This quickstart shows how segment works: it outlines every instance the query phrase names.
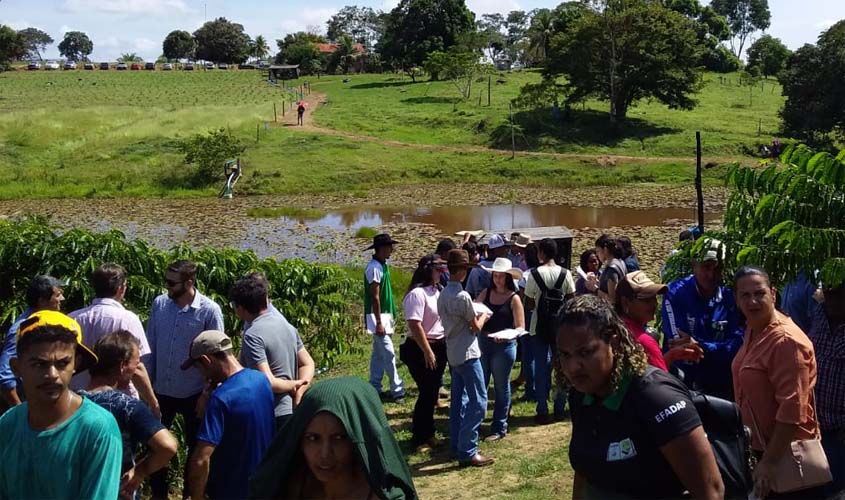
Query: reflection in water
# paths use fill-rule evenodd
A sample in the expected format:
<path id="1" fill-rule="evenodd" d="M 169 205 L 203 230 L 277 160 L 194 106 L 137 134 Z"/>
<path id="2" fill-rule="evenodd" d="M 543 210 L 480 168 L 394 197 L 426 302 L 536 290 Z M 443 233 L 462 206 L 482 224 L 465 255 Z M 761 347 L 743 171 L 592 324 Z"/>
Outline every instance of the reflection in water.
<path id="1" fill-rule="evenodd" d="M 518 227 L 567 226 L 571 228 L 625 226 L 633 225 L 650 226 L 662 225 L 667 220 L 695 218 L 695 211 L 677 208 L 634 209 L 611 207 L 576 207 L 561 205 L 525 205 L 497 205 L 442 207 L 413 207 L 401 209 L 357 207 L 334 212 L 314 221 L 300 221 L 312 226 L 340 229 L 356 229 L 363 226 L 377 226 L 385 222 L 414 222 L 431 224 L 446 234 L 469 229 L 506 229 Z M 708 221 L 721 219 L 720 213 L 709 213 L 705 215 Z"/>

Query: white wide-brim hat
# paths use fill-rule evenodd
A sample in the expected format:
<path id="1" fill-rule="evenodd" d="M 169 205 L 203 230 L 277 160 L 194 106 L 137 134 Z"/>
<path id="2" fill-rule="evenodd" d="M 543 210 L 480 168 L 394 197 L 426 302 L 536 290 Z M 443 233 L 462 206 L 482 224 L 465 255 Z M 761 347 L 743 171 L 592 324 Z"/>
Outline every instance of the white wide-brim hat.
<path id="1" fill-rule="evenodd" d="M 511 262 L 509 259 L 500 257 L 495 259 L 491 268 L 481 266 L 483 269 L 491 273 L 495 272 L 506 273 L 511 275 L 516 280 L 522 278 L 523 272 L 519 268 L 513 267 Z"/>

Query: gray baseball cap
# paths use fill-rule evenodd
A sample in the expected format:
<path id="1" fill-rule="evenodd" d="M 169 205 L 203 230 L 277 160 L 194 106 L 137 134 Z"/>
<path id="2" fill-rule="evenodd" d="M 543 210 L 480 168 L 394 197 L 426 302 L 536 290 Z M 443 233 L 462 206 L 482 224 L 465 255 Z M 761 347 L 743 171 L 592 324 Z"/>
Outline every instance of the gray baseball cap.
<path id="1" fill-rule="evenodd" d="M 231 338 L 221 331 L 217 330 L 207 330 L 202 332 L 192 341 L 190 351 L 190 357 L 182 363 L 181 370 L 188 370 L 198 358 L 204 355 L 211 355 L 220 352 L 232 350 L 233 346 Z"/>

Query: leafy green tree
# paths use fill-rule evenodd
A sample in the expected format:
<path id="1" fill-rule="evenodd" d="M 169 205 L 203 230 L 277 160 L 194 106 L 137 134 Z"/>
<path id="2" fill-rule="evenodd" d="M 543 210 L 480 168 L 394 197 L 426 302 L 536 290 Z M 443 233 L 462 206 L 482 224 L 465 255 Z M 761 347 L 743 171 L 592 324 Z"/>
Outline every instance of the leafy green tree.
<path id="1" fill-rule="evenodd" d="M 26 40 L 20 34 L 10 27 L 4 25 L 0 25 L 0 72 L 7 70 L 11 62 L 23 58 L 27 52 Z"/>
<path id="2" fill-rule="evenodd" d="M 192 34 L 197 42 L 196 57 L 203 60 L 233 64 L 243 63 L 249 56 L 249 37 L 244 32 L 243 26 L 221 17 L 213 21 L 207 22 Z"/>
<path id="3" fill-rule="evenodd" d="M 299 32 L 286 35 L 284 39 L 277 40 L 278 52 L 276 56 L 276 62 L 280 64 L 292 64 L 300 66 L 300 70 L 306 73 L 314 73 L 318 71 L 323 71 L 325 64 L 325 57 L 321 54 L 316 45 L 319 43 L 326 43 L 325 38 L 318 34 L 305 32 Z"/>
<path id="4" fill-rule="evenodd" d="M 342 35 L 337 42 L 337 49 L 332 55 L 337 63 L 337 67 L 341 70 L 343 74 L 347 74 L 357 59 L 361 56 L 356 49 L 356 44 L 354 39 L 348 35 Z"/>
<path id="5" fill-rule="evenodd" d="M 211 131 L 207 134 L 197 134 L 180 142 L 180 149 L 185 154 L 184 163 L 195 165 L 192 181 L 197 185 L 207 185 L 216 182 L 223 177 L 225 160 L 235 159 L 247 149 L 239 139 L 229 134 L 224 128 Z"/>
<path id="6" fill-rule="evenodd" d="M 54 42 L 53 38 L 45 32 L 33 27 L 29 27 L 18 32 L 23 38 L 27 49 L 27 53 L 25 57 L 28 59 L 42 59 L 41 53 L 45 50 L 47 46 L 53 44 Z"/>
<path id="7" fill-rule="evenodd" d="M 257 60 L 261 60 L 266 57 L 270 50 L 270 49 L 266 40 L 262 35 L 258 35 L 250 44 L 250 55 Z"/>
<path id="8" fill-rule="evenodd" d="M 603 10 L 587 12 L 571 29 L 554 37 L 545 71 L 546 78 L 565 76 L 567 81 L 568 103 L 580 102 L 588 98 L 596 98 L 610 102 L 610 123 L 617 123 L 625 120 L 629 106 L 640 99 L 652 98 L 674 109 L 692 109 L 697 103 L 691 96 L 701 88 L 701 76 L 698 68 L 701 58 L 701 49 L 693 21 L 678 13 L 655 3 L 640 1 L 624 6 L 614 5 Z"/>
<path id="9" fill-rule="evenodd" d="M 481 19 L 476 22 L 478 32 L 483 36 L 484 42 L 484 47 L 490 60 L 494 62 L 505 49 L 506 40 L 504 32 L 506 24 L 506 20 L 500 13 L 493 14 L 483 14 Z"/>
<path id="10" fill-rule="evenodd" d="M 521 10 L 512 10 L 507 15 L 505 25 L 506 34 L 505 45 L 505 50 L 512 61 L 519 61 L 524 62 L 523 51 L 521 46 L 526 35 L 530 22 L 530 18 L 526 12 Z"/>
<path id="11" fill-rule="evenodd" d="M 387 17 L 384 34 L 379 44 L 379 50 L 385 60 L 400 67 L 415 78 L 413 68 L 422 64 L 431 52 L 444 51 L 456 44 L 463 33 L 474 31 L 475 26 L 474 15 L 466 6 L 464 0 L 401 0 L 397 7 L 393 9 Z"/>
<path id="12" fill-rule="evenodd" d="M 818 153 L 805 146 L 789 146 L 781 156 L 780 161 L 764 169 L 734 166 L 728 175 L 728 185 L 733 188 L 724 219 L 724 225 L 729 241 L 735 245 L 737 264 L 753 263 L 763 266 L 771 275 L 776 286 L 791 281 L 801 269 L 809 273 L 819 269 L 822 285 L 833 288 L 845 282 L 845 161 L 845 150 L 837 156 L 824 152 Z"/>
<path id="13" fill-rule="evenodd" d="M 143 58 L 135 53 L 124 53 L 118 58 L 118 62 L 130 63 L 134 63 L 143 62 Z"/>
<path id="14" fill-rule="evenodd" d="M 190 60 L 194 59 L 196 47 L 196 42 L 193 36 L 186 31 L 180 30 L 174 30 L 167 35 L 164 40 L 162 46 L 164 56 L 170 60 Z"/>
<path id="15" fill-rule="evenodd" d="M 710 5 L 714 11 L 725 18 L 731 30 L 730 45 L 737 57 L 741 56 L 746 42 L 751 35 L 758 31 L 765 31 L 770 26 L 771 14 L 767 0 L 712 0 Z"/>
<path id="16" fill-rule="evenodd" d="M 711 48 L 707 48 L 702 56 L 702 60 L 704 68 L 710 71 L 721 73 L 730 73 L 738 71 L 743 67 L 742 61 L 735 56 L 727 47 L 717 43 Z"/>
<path id="17" fill-rule="evenodd" d="M 326 33 L 329 41 L 338 42 L 344 34 L 350 37 L 357 43 L 361 43 L 370 50 L 375 47 L 384 29 L 384 16 L 382 12 L 369 7 L 353 6 L 345 6 L 329 18 L 326 24 L 327 29 Z"/>
<path id="18" fill-rule="evenodd" d="M 791 52 L 780 40 L 767 34 L 758 39 L 748 48 L 747 55 L 749 68 L 753 68 L 765 77 L 778 75 L 784 69 Z"/>
<path id="19" fill-rule="evenodd" d="M 473 51 L 462 50 L 460 46 L 454 46 L 445 52 L 436 51 L 429 55 L 423 66 L 431 73 L 435 72 L 438 77 L 450 80 L 459 92 L 462 99 L 466 101 L 471 97 L 472 85 L 476 78 L 490 67 L 480 63 L 478 54 Z"/>
<path id="20" fill-rule="evenodd" d="M 786 133 L 793 137 L 799 138 L 812 144 L 827 144 L 834 137 L 845 141 L 845 58 L 841 57 L 845 49 L 845 20 L 837 23 L 820 35 L 816 45 L 807 44 L 800 48 L 787 60 L 786 67 L 779 78 L 783 88 L 782 92 L 786 99 L 781 115 Z"/>
<path id="21" fill-rule="evenodd" d="M 87 56 L 93 52 L 93 43 L 85 33 L 78 31 L 71 31 L 64 34 L 63 40 L 59 43 L 58 47 L 60 54 L 70 61 L 76 62 L 87 59 Z"/>
<path id="22" fill-rule="evenodd" d="M 550 51 L 551 39 L 555 33 L 554 30 L 552 12 L 548 9 L 538 9 L 532 18 L 527 33 L 529 40 L 528 48 L 529 54 L 528 60 L 536 64 L 541 64 L 545 62 Z"/>

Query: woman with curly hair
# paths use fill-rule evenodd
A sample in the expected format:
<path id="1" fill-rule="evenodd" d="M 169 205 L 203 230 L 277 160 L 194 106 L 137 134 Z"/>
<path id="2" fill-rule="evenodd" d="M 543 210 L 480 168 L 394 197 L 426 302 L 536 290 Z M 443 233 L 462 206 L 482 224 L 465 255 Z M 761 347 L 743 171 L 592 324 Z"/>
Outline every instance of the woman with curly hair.
<path id="1" fill-rule="evenodd" d="M 572 419 L 572 432 L 569 450 L 570 463 L 575 471 L 573 499 L 610 498 L 658 498 L 681 497 L 686 490 L 695 499 L 715 499 L 724 497 L 724 486 L 712 451 L 689 393 L 683 383 L 664 371 L 647 365 L 645 353 L 608 302 L 592 295 L 584 295 L 571 300 L 563 306 L 558 318 L 559 383 L 571 388 L 569 397 Z"/>

